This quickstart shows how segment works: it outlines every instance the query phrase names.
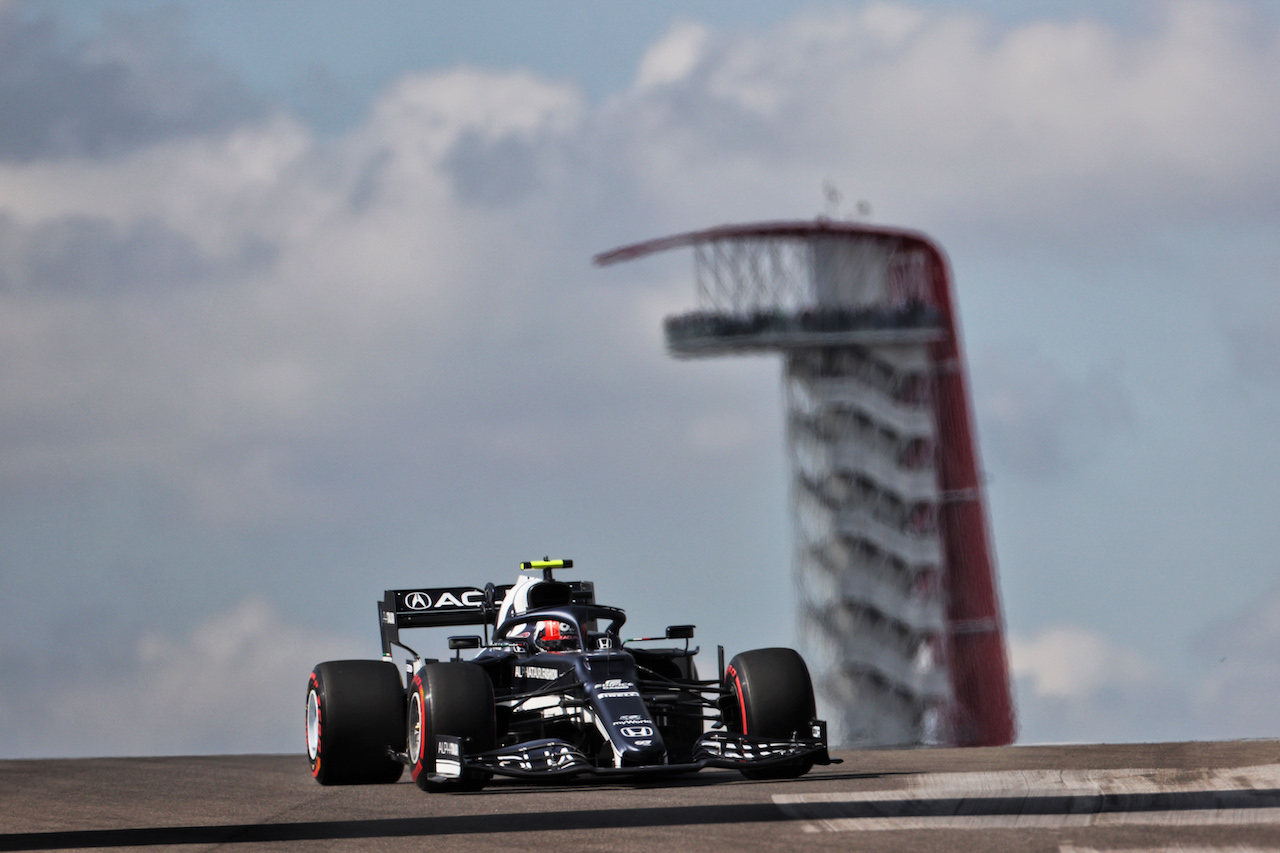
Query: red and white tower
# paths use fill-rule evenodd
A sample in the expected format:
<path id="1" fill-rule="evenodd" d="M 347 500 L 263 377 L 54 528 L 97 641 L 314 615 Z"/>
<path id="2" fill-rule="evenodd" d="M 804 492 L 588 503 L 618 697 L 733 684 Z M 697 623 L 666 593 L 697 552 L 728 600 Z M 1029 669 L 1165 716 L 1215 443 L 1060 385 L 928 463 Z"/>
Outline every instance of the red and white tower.
<path id="1" fill-rule="evenodd" d="M 938 246 L 920 232 L 821 220 L 731 225 L 621 247 L 595 257 L 601 266 L 687 245 L 694 249 L 697 306 L 665 321 L 668 351 L 678 359 L 777 350 L 783 355 L 787 442 L 791 465 L 799 632 L 835 742 L 863 745 L 945 744 L 998 745 L 1013 742 L 1015 727 L 1000 607 L 947 260 Z"/>

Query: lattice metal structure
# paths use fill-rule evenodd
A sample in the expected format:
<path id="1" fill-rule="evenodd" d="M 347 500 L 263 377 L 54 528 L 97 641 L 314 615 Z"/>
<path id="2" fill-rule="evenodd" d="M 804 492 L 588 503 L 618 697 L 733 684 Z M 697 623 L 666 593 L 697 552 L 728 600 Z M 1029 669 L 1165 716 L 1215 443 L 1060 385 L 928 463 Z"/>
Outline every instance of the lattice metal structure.
<path id="1" fill-rule="evenodd" d="M 665 320 L 668 350 L 679 359 L 764 351 L 782 353 L 795 546 L 794 567 L 799 632 L 835 742 L 857 745 L 998 745 L 1012 742 L 1015 729 L 1003 628 L 972 425 L 967 384 L 945 255 L 929 238 L 918 232 L 823 220 L 724 226 L 627 246 L 596 256 L 602 266 L 686 245 L 694 249 L 696 308 Z"/>

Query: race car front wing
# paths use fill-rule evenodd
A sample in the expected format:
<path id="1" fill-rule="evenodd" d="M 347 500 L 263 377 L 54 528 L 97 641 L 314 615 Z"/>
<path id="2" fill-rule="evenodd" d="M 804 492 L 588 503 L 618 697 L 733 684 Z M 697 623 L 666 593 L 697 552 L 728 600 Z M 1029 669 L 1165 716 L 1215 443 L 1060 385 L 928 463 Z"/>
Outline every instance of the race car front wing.
<path id="1" fill-rule="evenodd" d="M 729 769 L 760 768 L 803 761 L 819 765 L 842 763 L 828 755 L 826 721 L 813 720 L 804 736 L 789 740 L 770 739 L 723 731 L 708 732 L 699 739 L 693 749 L 693 761 L 688 763 L 603 767 L 597 766 L 576 747 L 560 739 L 541 739 L 485 752 L 468 754 L 460 737 L 436 736 L 436 772 L 432 777 L 436 782 L 459 778 L 465 769 L 518 778 L 543 779 L 583 775 L 620 776 L 691 772 L 709 767 Z"/>

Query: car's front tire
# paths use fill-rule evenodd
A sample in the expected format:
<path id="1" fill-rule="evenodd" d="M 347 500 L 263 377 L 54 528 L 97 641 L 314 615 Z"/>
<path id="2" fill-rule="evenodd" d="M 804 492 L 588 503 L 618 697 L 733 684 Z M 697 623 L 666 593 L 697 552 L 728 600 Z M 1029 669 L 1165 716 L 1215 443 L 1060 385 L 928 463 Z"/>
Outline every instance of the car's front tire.
<path id="1" fill-rule="evenodd" d="M 470 662 L 427 663 L 415 675 L 410 686 L 406 722 L 406 744 L 412 776 L 419 788 L 429 791 L 478 790 L 489 780 L 491 774 L 465 769 L 460 779 L 449 781 L 433 781 L 431 777 L 436 774 L 436 735 L 461 737 L 466 753 L 486 752 L 496 747 L 495 704 L 492 683 L 483 668 Z"/>
<path id="2" fill-rule="evenodd" d="M 767 648 L 748 651 L 736 655 L 725 669 L 724 685 L 726 696 L 722 706 L 723 722 L 730 731 L 757 737 L 785 740 L 806 733 L 815 714 L 815 704 L 811 678 L 803 658 L 794 650 L 786 648 Z M 742 775 L 752 779 L 772 779 L 795 778 L 808 772 L 814 766 L 811 758 L 760 768 L 743 768 Z"/>
<path id="3" fill-rule="evenodd" d="M 404 689 L 396 665 L 382 661 L 347 660 L 325 662 L 316 666 L 309 678 L 306 703 L 306 743 L 312 776 L 323 785 L 390 783 L 399 780 L 404 766 L 389 753 L 403 751 L 405 704 Z"/>

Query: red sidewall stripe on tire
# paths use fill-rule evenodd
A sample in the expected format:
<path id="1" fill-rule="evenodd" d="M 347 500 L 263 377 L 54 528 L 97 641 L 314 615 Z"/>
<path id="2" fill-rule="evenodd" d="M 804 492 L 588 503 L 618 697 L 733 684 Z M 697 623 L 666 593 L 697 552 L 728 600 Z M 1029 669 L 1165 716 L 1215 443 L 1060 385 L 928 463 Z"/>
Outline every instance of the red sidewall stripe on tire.
<path id="1" fill-rule="evenodd" d="M 411 777 L 416 781 L 423 771 L 422 759 L 426 752 L 425 698 L 424 693 L 424 687 L 420 676 L 415 676 L 413 683 L 414 693 L 418 703 L 418 757 L 410 756 L 412 760 L 411 767 Z M 411 698 L 410 705 L 411 711 L 413 702 Z"/>
<path id="2" fill-rule="evenodd" d="M 323 707 L 320 700 L 321 694 L 317 678 L 313 672 L 310 679 L 307 701 L 309 707 L 310 701 L 310 694 L 314 691 L 316 698 L 316 706 L 317 710 L 316 719 L 317 738 L 316 755 L 311 764 L 311 774 L 318 779 L 322 760 L 323 728 Z M 309 740 L 310 734 L 308 730 L 305 735 Z"/>
<path id="3" fill-rule="evenodd" d="M 742 688 L 736 669 L 731 666 L 726 669 L 726 676 L 732 677 L 738 701 L 741 718 L 742 728 L 742 735 L 748 735 L 746 708 Z"/>

